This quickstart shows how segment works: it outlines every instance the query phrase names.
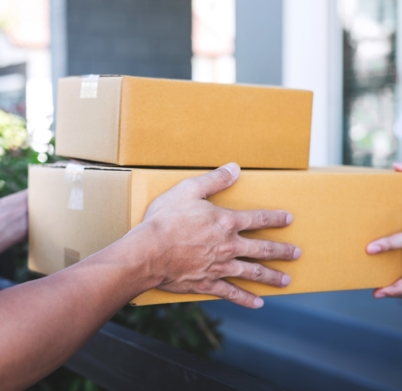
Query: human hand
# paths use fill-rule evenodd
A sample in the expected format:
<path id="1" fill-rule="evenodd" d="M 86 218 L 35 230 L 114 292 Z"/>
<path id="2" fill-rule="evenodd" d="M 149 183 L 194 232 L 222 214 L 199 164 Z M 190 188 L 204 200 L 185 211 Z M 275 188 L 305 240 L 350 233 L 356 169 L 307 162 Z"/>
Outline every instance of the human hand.
<path id="1" fill-rule="evenodd" d="M 241 305 L 252 308 L 259 308 L 264 304 L 262 299 L 224 280 L 227 277 L 236 277 L 260 282 L 278 287 L 286 287 L 290 282 L 290 277 L 282 272 L 270 269 L 259 264 L 239 260 L 240 257 L 268 260 L 293 260 L 300 257 L 302 251 L 293 245 L 268 241 L 247 239 L 239 235 L 239 231 L 288 226 L 294 218 L 288 212 L 259 210 L 247 211 L 236 211 L 217 207 L 205 199 L 210 196 L 219 192 L 233 185 L 239 177 L 240 169 L 237 164 L 231 163 L 205 175 L 185 180 L 152 202 L 146 213 L 143 224 L 149 224 L 154 248 L 150 269 L 160 275 L 159 289 L 177 293 L 198 293 L 214 295 Z"/>
<path id="2" fill-rule="evenodd" d="M 232 163 L 202 176 L 184 181 L 159 197 L 149 206 L 143 222 L 135 227 L 125 236 L 116 242 L 81 261 L 52 275 L 10 288 L 0 292 L 0 365 L 1 389 L 25 389 L 61 365 L 70 357 L 106 322 L 128 301 L 148 290 L 157 287 L 171 292 L 212 294 L 250 308 L 257 308 L 263 305 L 262 299 L 225 281 L 225 277 L 238 277 L 281 287 L 289 284 L 290 279 L 287 275 L 255 263 L 240 261 L 238 257 L 291 260 L 300 257 L 301 251 L 292 245 L 259 240 L 252 240 L 239 236 L 239 231 L 272 227 L 283 227 L 292 223 L 292 215 L 283 211 L 235 211 L 218 207 L 207 201 L 207 197 L 234 185 L 241 171 L 237 165 Z M 0 212 L 12 216 L 9 222 L 18 222 L 20 237 L 26 234 L 26 192 L 14 198 L 0 200 Z M 18 201 L 16 207 L 22 213 L 12 214 L 11 201 Z"/>
<path id="3" fill-rule="evenodd" d="M 0 253 L 4 251 L 8 248 L 26 238 L 28 227 L 27 204 L 27 190 L 24 190 L 0 199 Z"/>
<path id="4" fill-rule="evenodd" d="M 402 233 L 398 233 L 393 235 L 376 240 L 368 244 L 366 249 L 368 254 L 376 254 L 392 250 L 401 249 L 402 247 Z M 393 284 L 389 286 L 383 288 L 375 289 L 373 293 L 375 298 L 396 297 L 402 297 L 402 278 Z M 402 163 L 394 163 L 393 168 L 398 172 L 402 172 Z"/>

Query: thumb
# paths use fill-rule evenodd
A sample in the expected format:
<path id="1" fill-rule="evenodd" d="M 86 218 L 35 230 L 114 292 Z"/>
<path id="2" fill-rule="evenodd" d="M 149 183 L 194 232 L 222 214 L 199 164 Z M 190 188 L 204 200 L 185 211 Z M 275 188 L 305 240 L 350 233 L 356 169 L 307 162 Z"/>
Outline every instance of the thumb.
<path id="1" fill-rule="evenodd" d="M 383 288 L 375 289 L 373 294 L 375 298 L 394 297 L 401 297 L 402 295 L 402 279 L 400 279 L 393 284 L 389 286 Z"/>
<path id="2" fill-rule="evenodd" d="M 402 233 L 398 233 L 388 237 L 382 238 L 372 242 L 368 244 L 367 248 L 366 249 L 369 254 L 375 254 L 392 250 L 394 250 L 402 248 Z"/>
<path id="3" fill-rule="evenodd" d="M 239 177 L 240 173 L 240 167 L 235 163 L 229 163 L 214 170 L 206 174 L 199 177 L 194 178 L 190 181 L 195 188 L 196 195 L 201 198 L 206 198 L 223 190 L 230 187 L 236 182 Z"/>

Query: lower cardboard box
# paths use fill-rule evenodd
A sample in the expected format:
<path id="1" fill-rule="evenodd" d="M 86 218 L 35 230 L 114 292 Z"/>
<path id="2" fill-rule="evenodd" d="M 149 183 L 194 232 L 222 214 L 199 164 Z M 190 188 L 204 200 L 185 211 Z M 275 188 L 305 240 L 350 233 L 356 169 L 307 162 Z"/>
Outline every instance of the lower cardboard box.
<path id="1" fill-rule="evenodd" d="M 370 241 L 402 230 L 402 175 L 388 170 L 345 167 L 334 167 L 296 171 L 274 170 L 243 170 L 240 178 L 234 186 L 209 198 L 214 204 L 232 209 L 282 209 L 291 212 L 295 218 L 293 224 L 287 228 L 244 232 L 246 237 L 294 243 L 304 252 L 298 261 L 262 261 L 264 265 L 287 272 L 293 280 L 287 288 L 278 288 L 254 282 L 237 279 L 229 279 L 245 289 L 262 296 L 314 292 L 372 288 L 387 285 L 402 276 L 402 251 L 394 251 L 373 256 L 366 255 L 365 248 Z M 122 237 L 133 227 L 141 222 L 150 202 L 185 178 L 201 175 L 206 171 L 170 169 L 146 169 L 56 164 L 29 167 L 29 269 L 44 274 L 51 274 L 71 265 L 102 249 Z M 175 294 L 154 289 L 137 296 L 132 302 L 137 305 L 142 305 L 215 299 L 211 296 L 192 294 Z"/>

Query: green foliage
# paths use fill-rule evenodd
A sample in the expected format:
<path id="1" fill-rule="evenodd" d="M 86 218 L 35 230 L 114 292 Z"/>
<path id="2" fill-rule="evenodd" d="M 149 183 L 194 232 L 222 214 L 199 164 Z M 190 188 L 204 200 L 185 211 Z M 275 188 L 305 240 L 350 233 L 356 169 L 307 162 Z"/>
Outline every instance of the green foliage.
<path id="1" fill-rule="evenodd" d="M 24 120 L 16 115 L 10 114 L 0 110 L 0 197 L 2 197 L 27 188 L 28 174 L 28 164 L 39 164 L 39 153 L 30 148 L 29 143 L 29 138 L 26 129 L 26 124 Z M 54 161 L 56 157 L 46 154 L 44 159 L 48 162 Z"/>
<path id="2" fill-rule="evenodd" d="M 138 307 L 125 307 L 118 312 L 112 321 L 131 329 L 160 340 L 171 345 L 206 358 L 212 351 L 220 348 L 222 338 L 217 329 L 219 321 L 210 319 L 206 313 L 195 303 L 182 303 L 178 304 Z M 0 197 L 2 197 L 27 188 L 28 164 L 40 164 L 39 154 L 29 147 L 29 142 L 24 121 L 13 115 L 0 112 Z M 64 368 L 60 368 L 45 379 L 33 386 L 30 390 L 35 391 L 101 391 L 102 389 L 90 381 Z M 16 281 L 23 282 L 35 277 L 28 272 L 26 264 L 28 247 L 26 242 L 16 247 L 17 268 Z M 57 160 L 57 158 L 48 154 L 44 157 L 50 162 Z"/>
<path id="3" fill-rule="evenodd" d="M 25 121 L 21 118 L 17 116 L 0 110 L 0 156 L 4 154 L 8 150 L 16 150 L 22 147 L 27 145 L 28 138 L 26 130 Z"/>
<path id="4" fill-rule="evenodd" d="M 30 388 L 29 387 L 29 391 L 103 391 L 103 389 L 92 382 L 86 379 L 81 376 L 74 373 L 65 368 L 62 367 L 41 381 Z"/>
<path id="5" fill-rule="evenodd" d="M 15 150 L 7 150 L 0 158 L 0 197 L 2 197 L 27 188 L 28 171 L 27 168 L 29 164 L 39 164 L 39 161 L 37 160 L 38 154 L 30 148 L 23 148 Z"/>
<path id="6" fill-rule="evenodd" d="M 222 336 L 218 333 L 217 328 L 220 322 L 209 318 L 207 314 L 199 307 L 197 303 L 179 303 L 177 304 L 161 305 L 138 307 L 125 307 L 111 320 L 124 326 L 165 342 L 173 346 L 198 355 L 204 357 L 208 357 L 211 351 L 220 349 Z"/>

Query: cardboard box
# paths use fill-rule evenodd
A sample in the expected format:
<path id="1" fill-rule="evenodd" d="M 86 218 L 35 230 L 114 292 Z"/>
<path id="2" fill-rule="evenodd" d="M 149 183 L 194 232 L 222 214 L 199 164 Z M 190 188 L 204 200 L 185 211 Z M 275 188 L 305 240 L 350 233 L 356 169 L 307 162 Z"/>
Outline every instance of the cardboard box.
<path id="1" fill-rule="evenodd" d="M 312 103 L 312 92 L 273 87 L 229 85 L 121 76 L 93 77 L 70 77 L 61 79 L 59 83 L 56 143 L 56 153 L 61 156 L 126 166 L 216 167 L 234 160 L 244 168 L 269 168 L 308 169 Z"/>
<path id="2" fill-rule="evenodd" d="M 239 181 L 231 188 L 209 199 L 217 205 L 237 209 L 249 209 L 260 208 L 289 210 L 295 217 L 293 225 L 283 229 L 271 229 L 243 233 L 248 237 L 288 242 L 298 245 L 304 253 L 298 261 L 268 261 L 263 263 L 271 267 L 285 271 L 292 277 L 292 283 L 287 288 L 278 288 L 243 280 L 233 280 L 238 285 L 259 295 L 269 295 L 370 288 L 387 285 L 402 276 L 402 251 L 395 251 L 373 256 L 366 255 L 365 248 L 370 241 L 402 230 L 402 174 L 386 170 L 355 168 L 330 168 L 294 171 L 243 170 Z M 185 178 L 200 174 L 204 171 L 161 169 L 130 169 L 87 167 L 74 182 L 64 168 L 53 166 L 31 166 L 29 174 L 30 251 L 29 258 L 29 269 L 48 275 L 74 263 L 105 247 L 121 237 L 132 227 L 140 223 L 150 202 Z M 213 299 L 205 295 L 179 295 L 152 289 L 133 300 L 138 305 Z M 84 202 L 70 202 L 79 193 L 80 185 Z"/>

